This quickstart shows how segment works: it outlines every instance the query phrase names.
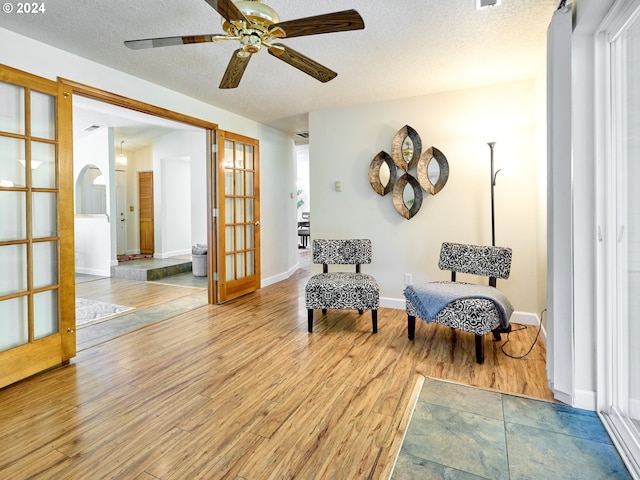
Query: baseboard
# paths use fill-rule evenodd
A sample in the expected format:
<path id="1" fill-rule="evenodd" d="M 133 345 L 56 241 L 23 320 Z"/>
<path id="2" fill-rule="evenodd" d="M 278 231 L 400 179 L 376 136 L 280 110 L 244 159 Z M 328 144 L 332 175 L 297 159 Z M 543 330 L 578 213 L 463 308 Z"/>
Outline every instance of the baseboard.
<path id="1" fill-rule="evenodd" d="M 388 297 L 380 297 L 379 302 L 381 307 L 397 309 L 402 310 L 406 310 L 406 302 L 404 298 L 401 299 Z"/>
<path id="2" fill-rule="evenodd" d="M 511 322 L 523 325 L 534 325 L 537 329 L 540 325 L 540 317 L 534 313 L 528 312 L 524 312 L 514 311 L 510 319 Z M 540 332 L 539 339 L 546 347 L 546 330 L 543 325 Z"/>
<path id="3" fill-rule="evenodd" d="M 640 418 L 640 399 L 634 398 L 630 398 L 629 401 L 629 409 L 630 417 L 634 418 L 635 419 Z"/>
<path id="4" fill-rule="evenodd" d="M 184 250 L 179 250 L 175 251 L 159 253 L 154 253 L 154 258 L 164 259 L 174 257 L 186 255 L 190 255 L 191 253 L 191 249 L 182 249 Z"/>
<path id="5" fill-rule="evenodd" d="M 554 395 L 554 399 L 563 403 L 570 406 L 573 406 L 573 401 L 572 397 L 568 394 L 563 392 L 559 392 L 555 391 L 551 386 L 550 388 Z"/>
<path id="6" fill-rule="evenodd" d="M 533 325 L 537 326 L 540 324 L 540 320 L 536 314 L 528 312 L 524 312 L 514 311 L 511 317 L 510 321 L 514 323 L 522 324 L 527 325 Z"/>
<path id="7" fill-rule="evenodd" d="M 573 407 L 593 411 L 597 411 L 597 403 L 596 392 L 592 391 L 578 390 L 574 391 Z"/>
<path id="8" fill-rule="evenodd" d="M 283 273 L 269 277 L 261 279 L 261 289 L 268 286 L 279 282 L 285 280 L 295 273 L 300 267 L 300 263 L 296 263 L 287 271 Z"/>
<path id="9" fill-rule="evenodd" d="M 88 268 L 76 267 L 74 272 L 81 274 L 92 275 L 106 277 L 111 277 L 110 270 L 104 270 L 94 269 Z"/>

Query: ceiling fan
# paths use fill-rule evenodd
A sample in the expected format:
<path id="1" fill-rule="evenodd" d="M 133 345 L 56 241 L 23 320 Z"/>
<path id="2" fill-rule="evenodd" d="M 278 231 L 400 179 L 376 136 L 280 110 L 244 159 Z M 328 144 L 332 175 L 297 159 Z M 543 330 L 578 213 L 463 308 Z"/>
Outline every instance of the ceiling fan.
<path id="1" fill-rule="evenodd" d="M 140 49 L 189 44 L 238 40 L 242 46 L 234 52 L 221 81 L 219 88 L 223 89 L 234 88 L 238 86 L 252 54 L 257 53 L 264 45 L 270 54 L 322 82 L 327 82 L 336 77 L 337 73 L 300 53 L 280 43 L 273 43 L 279 39 L 353 30 L 364 29 L 364 21 L 357 11 L 352 9 L 338 12 L 307 17 L 281 22 L 275 10 L 258 0 L 245 0 L 234 2 L 230 0 L 204 0 L 223 17 L 222 26 L 225 33 L 155 38 L 125 41 L 124 44 L 131 49 Z"/>

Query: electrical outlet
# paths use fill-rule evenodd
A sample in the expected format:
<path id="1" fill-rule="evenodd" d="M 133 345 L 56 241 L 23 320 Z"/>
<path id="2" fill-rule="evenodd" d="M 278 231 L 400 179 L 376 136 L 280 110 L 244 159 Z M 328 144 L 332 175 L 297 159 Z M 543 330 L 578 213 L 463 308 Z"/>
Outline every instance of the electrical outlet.
<path id="1" fill-rule="evenodd" d="M 412 285 L 412 274 L 404 274 L 404 280 L 405 286 Z"/>

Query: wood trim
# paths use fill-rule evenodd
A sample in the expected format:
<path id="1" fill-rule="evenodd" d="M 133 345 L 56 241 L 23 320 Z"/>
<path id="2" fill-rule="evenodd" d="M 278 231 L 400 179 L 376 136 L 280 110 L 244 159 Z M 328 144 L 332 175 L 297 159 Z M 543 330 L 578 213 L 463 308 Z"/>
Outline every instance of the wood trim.
<path id="1" fill-rule="evenodd" d="M 2 361 L 0 365 L 0 388 L 12 384 L 30 376 L 41 372 L 45 370 L 63 363 L 62 355 L 64 350 L 61 345 L 62 339 L 62 333 L 57 333 L 35 341 L 31 343 L 25 344 L 3 352 Z M 21 368 L 9 368 L 19 364 Z"/>
<path id="2" fill-rule="evenodd" d="M 216 142 L 217 124 L 150 104 L 97 88 L 68 79 L 59 77 L 59 83 L 71 89 L 73 94 L 82 96 L 132 110 L 205 129 L 206 131 L 207 171 L 213 170 L 208 176 L 208 186 L 207 184 L 209 235 L 208 241 L 209 281 L 209 288 L 208 301 L 212 304 L 217 303 L 217 284 L 212 278 L 211 272 L 217 271 L 217 229 L 216 220 L 212 215 L 212 209 L 216 207 L 217 184 L 216 179 L 217 169 L 212 167 L 214 159 L 213 146 Z"/>
<path id="3" fill-rule="evenodd" d="M 215 280 L 212 272 L 218 272 L 218 256 L 210 247 L 214 245 L 218 246 L 219 218 L 213 215 L 214 210 L 219 211 L 218 207 L 217 190 L 217 181 L 218 169 L 216 168 L 218 156 L 217 153 L 217 137 L 211 129 L 207 129 L 207 145 L 212 148 L 207 148 L 206 157 L 206 172 L 208 180 L 207 185 L 207 217 L 209 222 L 208 235 L 208 245 L 211 253 L 207 255 L 208 281 L 208 302 L 211 304 L 216 304 L 218 300 L 218 280 Z"/>
<path id="4" fill-rule="evenodd" d="M 217 124 L 183 114 L 170 110 L 103 90 L 64 78 L 60 78 L 59 81 L 73 89 L 73 93 L 79 95 L 140 112 L 180 122 L 207 129 L 217 130 L 218 126 Z"/>
<path id="5" fill-rule="evenodd" d="M 24 71 L 13 68 L 3 64 L 0 64 L 0 81 L 2 81 L 18 85 L 55 96 L 57 93 L 57 88 L 55 88 L 55 82 L 39 76 L 34 75 Z"/>
<path id="6" fill-rule="evenodd" d="M 75 243 L 74 196 L 72 116 L 72 100 L 71 89 L 59 81 L 58 86 L 57 108 L 58 154 L 59 169 L 58 182 L 59 224 L 59 243 L 60 292 L 66 292 L 59 296 L 60 332 L 62 344 L 62 362 L 76 356 L 76 345 L 75 322 L 76 318 L 75 305 Z"/>

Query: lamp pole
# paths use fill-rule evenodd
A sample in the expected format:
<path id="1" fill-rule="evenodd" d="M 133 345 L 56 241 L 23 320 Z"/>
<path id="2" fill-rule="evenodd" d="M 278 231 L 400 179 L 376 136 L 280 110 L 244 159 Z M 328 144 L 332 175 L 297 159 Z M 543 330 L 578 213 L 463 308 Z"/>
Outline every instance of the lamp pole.
<path id="1" fill-rule="evenodd" d="M 495 218 L 494 195 L 494 186 L 495 188 L 497 174 L 500 170 L 494 172 L 494 147 L 496 142 L 489 142 L 488 145 L 490 148 L 490 164 L 491 172 L 490 170 L 491 179 L 490 177 L 491 185 L 491 224 L 492 242 L 492 246 L 495 246 Z"/>

